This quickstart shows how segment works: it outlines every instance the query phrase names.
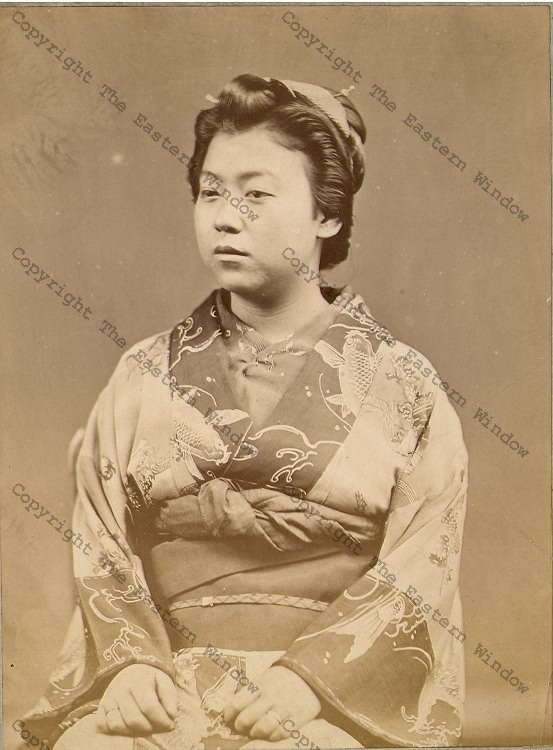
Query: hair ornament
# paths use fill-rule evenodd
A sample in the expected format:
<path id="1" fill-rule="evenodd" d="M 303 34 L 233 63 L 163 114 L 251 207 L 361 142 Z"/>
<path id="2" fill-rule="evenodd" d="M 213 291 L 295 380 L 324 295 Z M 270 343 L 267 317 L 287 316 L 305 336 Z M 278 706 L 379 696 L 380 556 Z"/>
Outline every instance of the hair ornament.
<path id="1" fill-rule="evenodd" d="M 338 92 L 335 96 L 343 96 L 347 97 L 352 91 L 356 89 L 356 85 L 352 85 L 347 88 L 345 88 Z"/>
<path id="2" fill-rule="evenodd" d="M 206 94 L 205 97 L 205 99 L 211 103 L 215 104 L 215 105 L 219 103 L 219 99 L 217 98 L 216 98 L 210 94 Z"/>
<path id="3" fill-rule="evenodd" d="M 294 98 L 296 98 L 296 91 L 295 91 L 287 84 L 291 82 L 288 82 L 283 80 L 270 77 L 263 77 L 263 81 L 264 80 L 269 83 L 272 81 L 276 81 L 280 83 L 286 87 L 293 97 Z"/>
<path id="4" fill-rule="evenodd" d="M 268 81 L 273 80 L 278 81 L 286 87 L 294 96 L 298 93 L 304 96 L 308 99 L 319 109 L 330 118 L 347 139 L 351 132 L 345 109 L 332 93 L 326 89 L 317 85 L 301 82 L 270 78 L 263 78 Z"/>

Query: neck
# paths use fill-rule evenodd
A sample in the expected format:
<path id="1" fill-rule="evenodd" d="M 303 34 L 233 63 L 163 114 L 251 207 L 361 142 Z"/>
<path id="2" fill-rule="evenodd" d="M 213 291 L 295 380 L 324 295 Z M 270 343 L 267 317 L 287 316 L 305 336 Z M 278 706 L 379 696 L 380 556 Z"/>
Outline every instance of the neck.
<path id="1" fill-rule="evenodd" d="M 269 341 L 279 341 L 304 326 L 316 318 L 330 306 L 320 293 L 319 286 L 306 286 L 301 294 L 271 298 L 255 299 L 232 293 L 230 301 L 232 312 L 245 323 L 253 328 L 264 338 Z"/>

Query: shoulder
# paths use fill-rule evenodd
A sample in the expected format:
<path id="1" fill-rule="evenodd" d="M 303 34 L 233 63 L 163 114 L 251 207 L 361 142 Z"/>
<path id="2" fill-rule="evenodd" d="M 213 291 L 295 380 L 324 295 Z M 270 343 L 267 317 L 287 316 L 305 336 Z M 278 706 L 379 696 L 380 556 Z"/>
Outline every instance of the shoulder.
<path id="1" fill-rule="evenodd" d="M 121 357 L 106 387 L 119 393 L 124 389 L 129 395 L 133 392 L 142 390 L 143 375 L 158 367 L 160 373 L 168 372 L 169 351 L 172 328 L 164 331 L 141 340 L 129 348 Z"/>
<path id="2" fill-rule="evenodd" d="M 127 351 L 123 353 L 109 381 L 107 388 L 115 386 L 117 390 L 124 387 L 128 390 L 142 390 L 143 374 L 150 372 L 157 378 L 162 374 L 170 375 L 169 368 L 171 341 L 175 335 L 180 339 L 195 323 L 195 319 L 208 320 L 214 315 L 213 306 L 216 292 L 213 292 L 186 317 L 180 320 L 171 328 L 143 339 L 131 346 Z"/>
<path id="3" fill-rule="evenodd" d="M 168 355 L 173 328 L 164 331 L 144 339 L 133 345 L 121 358 L 118 367 L 125 365 L 128 366 L 128 362 L 136 362 L 140 363 L 149 360 L 152 362 L 152 366 L 160 366 L 165 364 L 168 360 Z"/>
<path id="4" fill-rule="evenodd" d="M 430 359 L 418 350 L 402 341 L 394 340 L 394 345 L 390 346 L 387 342 L 383 342 L 383 359 L 394 372 L 394 376 L 406 387 L 408 383 L 411 388 L 433 394 L 434 398 L 438 398 L 439 394 L 444 395 L 450 391 L 457 392 L 450 388 L 449 384 L 441 375 Z"/>
<path id="5" fill-rule="evenodd" d="M 400 341 L 396 341 L 395 346 L 389 349 L 391 358 L 396 368 L 421 389 L 434 393 L 462 407 L 467 402 L 462 396 L 438 370 L 426 356 L 416 349 Z"/>
<path id="6" fill-rule="evenodd" d="M 394 343 L 393 347 L 389 345 L 386 348 L 388 349 L 390 358 L 401 366 L 410 379 L 418 380 L 421 384 L 428 380 L 435 385 L 439 376 L 431 361 L 423 354 L 420 351 L 405 343 L 394 339 Z"/>
<path id="7" fill-rule="evenodd" d="M 429 358 L 413 347 L 403 342 L 394 339 L 394 346 L 384 341 L 381 346 L 384 379 L 392 386 L 392 390 L 388 391 L 388 395 L 403 402 L 408 402 L 413 410 L 413 416 L 421 428 L 427 425 L 431 415 L 435 431 L 439 433 L 452 431 L 460 433 L 461 423 L 455 407 L 464 407 L 466 400 L 440 373 Z"/>

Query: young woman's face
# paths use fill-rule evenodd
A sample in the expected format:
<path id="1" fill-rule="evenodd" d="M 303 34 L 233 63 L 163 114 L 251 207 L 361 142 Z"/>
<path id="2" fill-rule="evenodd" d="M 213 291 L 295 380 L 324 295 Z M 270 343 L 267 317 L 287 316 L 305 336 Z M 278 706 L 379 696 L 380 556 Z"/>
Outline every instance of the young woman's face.
<path id="1" fill-rule="evenodd" d="M 200 177 L 199 194 L 195 208 L 195 226 L 200 255 L 207 266 L 211 268 L 221 286 L 236 294 L 273 296 L 280 291 L 305 288 L 304 277 L 300 278 L 282 254 L 286 247 L 293 247 L 296 256 L 316 273 L 319 268 L 322 239 L 338 232 L 341 225 L 337 220 L 326 220 L 315 205 L 306 171 L 307 159 L 301 152 L 289 150 L 276 142 L 268 130 L 261 126 L 244 132 L 217 134 L 210 143 Z"/>

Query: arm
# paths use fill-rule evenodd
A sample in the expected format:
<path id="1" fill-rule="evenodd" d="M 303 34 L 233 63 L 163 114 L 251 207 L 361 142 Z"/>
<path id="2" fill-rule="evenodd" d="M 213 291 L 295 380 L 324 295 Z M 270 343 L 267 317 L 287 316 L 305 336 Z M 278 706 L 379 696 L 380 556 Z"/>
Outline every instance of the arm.
<path id="1" fill-rule="evenodd" d="M 153 603 L 144 600 L 144 579 L 141 562 L 133 552 L 128 523 L 126 472 L 141 404 L 142 380 L 128 371 L 125 355 L 94 408 L 88 422 L 77 464 L 77 495 L 72 527 L 75 533 L 74 548 L 74 570 L 78 602 L 57 667 L 50 677 L 48 692 L 30 716 L 38 720 L 45 720 L 50 727 L 83 703 L 90 703 L 89 711 L 94 710 L 106 688 L 116 675 L 132 665 L 142 665 L 172 682 L 173 672 L 172 655 L 164 625 Z"/>
<path id="2" fill-rule="evenodd" d="M 293 644 L 279 662 L 301 676 L 333 712 L 338 713 L 352 732 L 366 731 L 393 744 L 456 744 L 461 730 L 464 674 L 462 619 L 458 586 L 461 540 L 466 501 L 467 459 L 459 422 L 444 393 L 438 390 L 432 412 L 414 454 L 397 482 L 391 501 L 383 546 L 375 566 L 331 604 Z"/>
<path id="3" fill-rule="evenodd" d="M 319 714 L 322 704 L 324 716 L 369 745 L 376 736 L 381 744 L 416 746 L 422 744 L 455 745 L 460 734 L 463 691 L 462 623 L 458 585 L 461 535 L 466 497 L 466 453 L 458 420 L 444 394 L 438 390 L 429 419 L 423 429 L 414 452 L 398 480 L 390 504 L 384 543 L 376 564 L 321 613 L 260 681 L 256 701 L 241 692 L 234 698 L 224 716 L 253 737 L 265 736 L 273 741 L 285 737 L 272 712 L 284 719 L 290 717 L 298 728 Z"/>

